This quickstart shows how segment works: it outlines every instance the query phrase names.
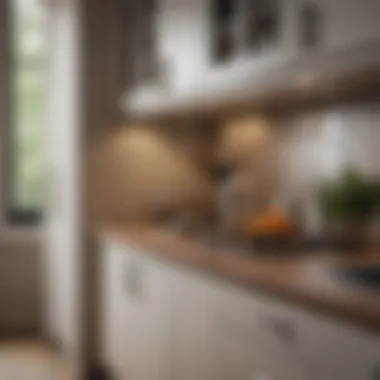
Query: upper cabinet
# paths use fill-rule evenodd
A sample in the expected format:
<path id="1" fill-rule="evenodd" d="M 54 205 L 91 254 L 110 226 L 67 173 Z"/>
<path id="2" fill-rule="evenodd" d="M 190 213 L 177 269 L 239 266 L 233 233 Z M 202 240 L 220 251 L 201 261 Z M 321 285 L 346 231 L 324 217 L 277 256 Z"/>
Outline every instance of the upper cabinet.
<path id="1" fill-rule="evenodd" d="M 333 49 L 346 48 L 371 41 L 380 38 L 380 25 L 378 21 L 380 16 L 380 2 L 376 0 L 319 0 L 211 0 L 210 16 L 212 40 L 211 53 L 214 62 L 231 63 L 238 58 L 245 57 L 250 58 L 252 62 L 259 57 L 264 57 L 273 52 L 285 55 L 290 52 L 294 54 L 299 54 L 306 50 Z"/>
<path id="2" fill-rule="evenodd" d="M 208 12 L 209 31 L 210 35 L 207 65 L 202 82 L 218 91 L 238 85 L 266 68 L 277 67 L 289 61 L 296 53 L 295 21 L 296 17 L 296 3 L 291 0 L 259 0 L 255 1 L 245 0 L 210 0 Z"/>
<path id="3" fill-rule="evenodd" d="M 294 14 L 294 7 L 289 0 L 260 0 L 256 1 L 244 0 L 160 0 L 157 9 L 157 49 L 160 61 L 165 69 L 161 74 L 168 90 L 186 92 L 196 89 L 200 91 L 213 82 L 213 74 L 222 75 L 246 62 L 250 64 L 275 57 L 279 59 L 292 51 L 294 46 L 294 36 L 289 24 Z"/>
<path id="4" fill-rule="evenodd" d="M 310 78 L 310 72 L 319 82 L 356 74 L 380 64 L 380 25 L 377 21 L 380 16 L 380 2 L 375 0 L 250 0 L 145 0 L 132 2 L 133 12 L 129 12 L 129 35 L 127 51 L 129 72 L 133 80 L 123 100 L 127 113 L 138 116 L 155 116 L 203 111 L 216 107 L 220 109 L 231 102 L 251 104 L 265 96 L 297 89 L 303 77 Z"/>
<path id="5" fill-rule="evenodd" d="M 380 38 L 380 25 L 379 21 L 380 13 L 380 2 L 377 0 L 347 0 L 343 1 L 339 0 L 316 0 L 307 2 L 314 5 L 319 16 L 321 46 L 328 48 L 345 48 L 368 42 Z"/>
<path id="6" fill-rule="evenodd" d="M 173 91 L 180 91 L 185 90 L 193 85 L 204 73 L 208 59 L 210 47 L 210 38 L 209 27 L 210 23 L 208 10 L 210 6 L 210 0 L 160 0 L 157 12 L 157 47 L 159 59 L 162 63 L 163 69 L 160 74 L 165 87 Z"/>
<path id="7" fill-rule="evenodd" d="M 267 53 L 269 51 L 279 49 L 283 41 L 283 36 L 284 12 L 281 12 L 281 5 L 279 0 L 264 0 L 252 2 L 245 0 L 234 1 L 232 0 L 212 0 L 211 13 L 210 17 L 212 38 L 211 54 L 213 63 L 225 63 L 237 57 L 261 54 Z"/>

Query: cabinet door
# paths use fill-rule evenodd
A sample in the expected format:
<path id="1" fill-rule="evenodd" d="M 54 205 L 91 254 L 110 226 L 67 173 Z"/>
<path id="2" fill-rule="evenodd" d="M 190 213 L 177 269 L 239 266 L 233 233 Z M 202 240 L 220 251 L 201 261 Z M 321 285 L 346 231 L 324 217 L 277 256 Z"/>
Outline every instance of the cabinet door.
<path id="1" fill-rule="evenodd" d="M 194 83 L 199 83 L 209 60 L 210 37 L 210 19 L 208 11 L 211 0 L 158 0 L 157 13 L 157 50 L 158 60 L 163 66 L 164 85 L 169 87 L 174 91 L 192 89 L 194 88 Z"/>
<path id="2" fill-rule="evenodd" d="M 102 316 L 102 356 L 110 367 L 117 380 L 168 380 L 165 370 L 166 360 L 165 356 L 167 351 L 165 347 L 167 330 L 166 305 L 165 296 L 166 296 L 164 276 L 154 262 L 147 259 L 130 247 L 109 243 L 104 248 L 103 257 Z"/>
<path id="3" fill-rule="evenodd" d="M 104 362 L 119 379 L 121 346 L 122 340 L 120 334 L 123 324 L 122 314 L 123 310 L 120 301 L 122 298 L 122 275 L 121 271 L 123 260 L 123 252 L 122 247 L 107 241 L 102 244 L 101 263 L 102 272 L 101 285 L 101 330 L 100 334 L 101 348 L 101 355 Z"/>
<path id="4" fill-rule="evenodd" d="M 172 285 L 171 288 L 172 299 L 171 304 L 170 327 L 170 380 L 219 380 L 217 370 L 218 365 L 215 354 L 216 332 L 216 325 L 215 303 L 216 297 L 214 292 L 218 291 L 200 276 L 189 271 L 176 270 L 171 276 Z"/>
<path id="5" fill-rule="evenodd" d="M 137 252 L 133 252 L 123 264 L 123 296 L 121 300 L 122 308 L 123 327 L 120 332 L 122 339 L 120 361 L 120 365 L 122 369 L 122 380 L 167 380 L 166 368 L 167 316 L 165 279 L 163 273 L 155 263 Z M 132 248 L 125 248 L 126 252 Z"/>
<path id="6" fill-rule="evenodd" d="M 299 352 L 293 338 L 293 331 L 277 319 L 278 315 L 269 313 L 264 306 L 256 302 L 253 295 L 231 289 L 226 287 L 220 301 L 219 312 L 218 356 L 220 373 L 219 378 L 225 380 L 239 379 L 246 380 L 311 380 L 315 379 L 303 357 Z"/>
<path id="7" fill-rule="evenodd" d="M 317 317 L 304 313 L 298 317 L 298 325 L 301 331 L 302 342 L 304 354 L 308 356 L 313 362 L 316 368 L 325 373 L 323 378 L 337 380 L 376 380 L 380 379 L 380 337 L 375 335 L 364 332 L 352 326 L 344 325 L 331 319 Z"/>
<path id="8" fill-rule="evenodd" d="M 302 368 L 303 362 L 298 358 L 283 347 L 279 347 L 262 334 L 258 328 L 255 332 L 251 329 L 248 331 L 243 329 L 228 327 L 224 325 L 220 345 L 220 379 L 227 380 L 237 379 L 248 380 L 309 380 L 313 378 Z"/>
<path id="9" fill-rule="evenodd" d="M 380 2 L 377 0 L 347 0 L 343 1 L 339 0 L 319 0 L 314 2 L 315 6 L 319 9 L 321 20 L 321 35 L 322 39 L 321 44 L 325 47 L 332 48 L 347 47 L 368 41 L 376 38 L 380 38 L 380 26 L 379 22 L 380 12 Z"/>

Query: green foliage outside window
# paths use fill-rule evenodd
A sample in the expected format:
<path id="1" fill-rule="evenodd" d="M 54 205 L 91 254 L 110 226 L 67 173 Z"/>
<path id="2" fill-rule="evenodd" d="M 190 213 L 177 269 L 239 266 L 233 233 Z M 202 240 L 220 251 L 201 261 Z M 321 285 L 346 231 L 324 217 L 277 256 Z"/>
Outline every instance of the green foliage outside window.
<path id="1" fill-rule="evenodd" d="M 45 194 L 45 112 L 46 64 L 45 59 L 46 51 L 45 28 L 43 6 L 43 2 L 39 0 L 13 0 L 13 70 L 12 82 L 13 86 L 13 94 L 12 137 L 13 169 L 12 176 L 13 180 L 12 195 L 15 206 L 24 209 L 40 209 L 44 206 Z"/>

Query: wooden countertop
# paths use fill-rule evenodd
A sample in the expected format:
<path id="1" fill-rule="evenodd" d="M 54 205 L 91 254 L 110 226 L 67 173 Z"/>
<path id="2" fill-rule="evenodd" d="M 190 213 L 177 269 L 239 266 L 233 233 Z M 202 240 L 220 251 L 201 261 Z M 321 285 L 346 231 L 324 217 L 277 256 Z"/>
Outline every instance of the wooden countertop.
<path id="1" fill-rule="evenodd" d="M 182 236 L 172 231 L 154 227 L 146 227 L 115 225 L 106 225 L 99 228 L 100 236 L 112 238 L 119 242 L 135 246 L 150 255 L 159 259 L 163 259 L 214 275 L 250 289 L 269 293 L 289 302 L 348 321 L 370 330 L 380 333 L 380 293 L 346 281 L 335 272 L 336 267 L 347 265 L 357 265 L 380 264 L 380 256 L 375 254 L 362 254 L 355 257 L 344 257 L 332 253 L 324 252 L 279 258 L 245 256 L 226 248 L 217 248 Z"/>

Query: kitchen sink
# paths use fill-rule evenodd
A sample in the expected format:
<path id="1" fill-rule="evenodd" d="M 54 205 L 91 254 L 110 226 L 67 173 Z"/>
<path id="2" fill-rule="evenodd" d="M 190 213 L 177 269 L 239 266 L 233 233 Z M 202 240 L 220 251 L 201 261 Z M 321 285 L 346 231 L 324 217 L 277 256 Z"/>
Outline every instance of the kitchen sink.
<path id="1" fill-rule="evenodd" d="M 358 267 L 340 268 L 339 271 L 340 274 L 345 277 L 345 279 L 352 283 L 355 283 L 366 287 L 375 288 L 380 288 L 380 265 L 373 265 L 375 266 L 362 267 Z"/>

